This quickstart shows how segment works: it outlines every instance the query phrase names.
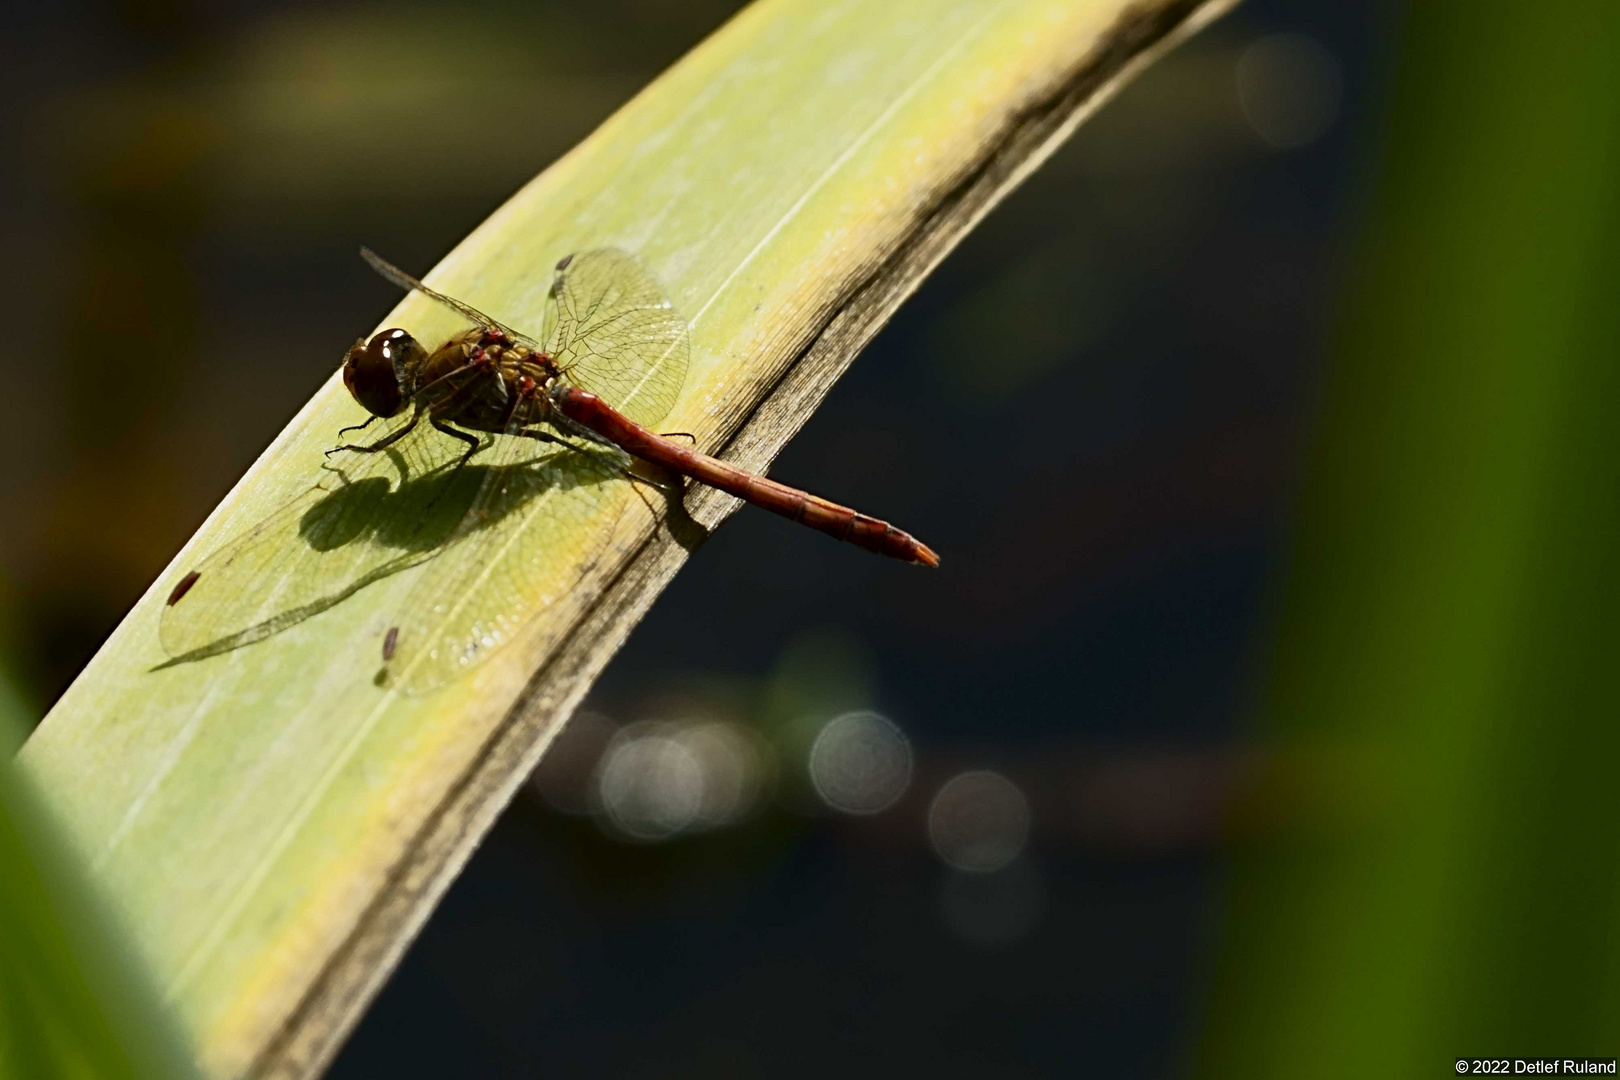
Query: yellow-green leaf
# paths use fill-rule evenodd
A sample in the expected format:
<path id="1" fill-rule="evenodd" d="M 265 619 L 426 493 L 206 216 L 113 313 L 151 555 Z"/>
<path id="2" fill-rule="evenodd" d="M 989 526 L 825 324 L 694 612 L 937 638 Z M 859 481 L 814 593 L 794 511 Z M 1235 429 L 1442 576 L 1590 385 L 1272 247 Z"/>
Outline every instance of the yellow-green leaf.
<path id="1" fill-rule="evenodd" d="M 703 533 L 690 519 L 661 524 L 625 487 L 623 512 L 581 519 L 558 543 L 557 577 L 570 587 L 508 643 L 463 677 L 421 696 L 374 683 L 380 639 L 425 566 L 405 566 L 261 641 L 171 665 L 157 634 L 163 602 L 188 570 L 310 489 L 336 430 L 362 417 L 335 378 L 316 394 L 140 602 L 49 716 L 22 756 L 117 899 L 212 1075 L 307 1076 L 329 1057 L 452 875 L 616 647 Z M 433 270 L 428 283 L 520 329 L 541 326 L 552 265 L 569 252 L 613 246 L 636 254 L 690 324 L 691 358 L 682 393 L 662 427 L 694 433 L 699 446 L 748 467 L 763 468 L 878 326 L 963 233 L 1048 153 L 1096 102 L 1164 45 L 1226 5 L 1221 0 L 762 0 L 722 29 L 491 216 Z M 462 328 L 451 314 L 413 294 L 386 320 L 430 341 Z M 699 490 L 685 499 L 692 520 L 711 528 L 736 506 L 730 498 Z"/>

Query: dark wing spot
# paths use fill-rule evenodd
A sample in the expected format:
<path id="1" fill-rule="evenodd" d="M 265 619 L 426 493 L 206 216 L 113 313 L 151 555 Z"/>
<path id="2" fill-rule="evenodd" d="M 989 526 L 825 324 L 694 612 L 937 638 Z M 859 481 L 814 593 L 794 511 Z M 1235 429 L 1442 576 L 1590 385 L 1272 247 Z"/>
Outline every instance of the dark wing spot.
<path id="1" fill-rule="evenodd" d="M 555 270 L 560 271 L 565 270 L 576 256 L 573 254 L 569 254 L 561 259 L 556 265 Z"/>
<path id="2" fill-rule="evenodd" d="M 385 662 L 391 660 L 397 648 L 399 629 L 397 626 L 389 629 L 386 634 L 383 644 L 383 658 Z"/>
<path id="3" fill-rule="evenodd" d="M 190 590 L 200 577 L 200 571 L 193 570 L 187 573 L 179 582 L 172 591 L 167 600 L 167 606 L 174 606 Z"/>

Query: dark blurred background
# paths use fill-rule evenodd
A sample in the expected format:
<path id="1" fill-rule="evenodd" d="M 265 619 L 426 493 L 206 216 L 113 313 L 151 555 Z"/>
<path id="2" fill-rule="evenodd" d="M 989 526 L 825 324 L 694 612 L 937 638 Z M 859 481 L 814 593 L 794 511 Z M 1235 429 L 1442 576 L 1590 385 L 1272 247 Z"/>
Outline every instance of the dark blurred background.
<path id="1" fill-rule="evenodd" d="M 1242 808 L 1265 764 L 1250 737 L 1327 339 L 1377 154 L 1396 12 L 1348 0 L 1253 0 L 1145 73 L 971 235 L 862 356 L 771 473 L 905 525 L 944 555 L 939 573 L 912 572 L 745 509 L 698 551 L 613 663 L 574 724 L 471 862 L 335 1064 L 333 1077 L 953 1076 L 1178 1075 L 1185 1070 L 1208 1004 L 1230 847 L 1269 826 Z M 4 658 L 41 713 L 212 507 L 396 295 L 355 257 L 362 242 L 425 270 L 499 203 L 736 9 L 722 0 L 429 4 L 131 1 L 7 7 L 0 65 L 0 211 L 7 239 L 0 529 Z"/>

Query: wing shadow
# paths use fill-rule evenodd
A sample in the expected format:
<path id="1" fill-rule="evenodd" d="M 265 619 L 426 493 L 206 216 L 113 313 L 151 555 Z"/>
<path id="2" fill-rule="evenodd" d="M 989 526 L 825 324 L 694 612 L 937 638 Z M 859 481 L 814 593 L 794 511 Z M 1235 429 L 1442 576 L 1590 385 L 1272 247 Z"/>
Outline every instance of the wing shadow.
<path id="1" fill-rule="evenodd" d="M 349 580 L 196 647 L 177 653 L 148 670 L 156 671 L 217 656 L 265 640 L 339 604 L 370 585 L 443 554 L 451 547 L 470 542 L 546 492 L 596 484 L 622 476 L 622 470 L 583 450 L 549 450 L 525 461 L 500 465 L 469 464 L 436 467 L 414 477 L 404 457 L 389 453 L 402 479 L 396 484 L 379 475 L 350 481 L 341 469 L 329 467 L 337 487 L 308 493 L 264 520 L 201 564 L 201 574 L 221 555 L 228 566 L 234 548 L 263 542 L 300 545 L 290 561 L 316 571 L 310 560 L 362 543 L 389 553 L 378 564 Z M 171 601 L 164 617 L 185 615 L 177 606 L 183 598 Z M 293 513 L 297 515 L 296 536 L 287 536 Z M 298 507 L 313 497 L 314 502 L 298 514 Z M 286 527 L 276 527 L 279 517 L 287 517 Z"/>

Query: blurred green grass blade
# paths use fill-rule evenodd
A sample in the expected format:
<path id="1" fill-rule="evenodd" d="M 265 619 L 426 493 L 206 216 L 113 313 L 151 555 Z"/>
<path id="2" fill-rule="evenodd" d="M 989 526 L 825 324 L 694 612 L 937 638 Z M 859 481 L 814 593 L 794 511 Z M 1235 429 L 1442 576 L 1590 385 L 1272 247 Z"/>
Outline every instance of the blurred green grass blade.
<path id="1" fill-rule="evenodd" d="M 180 1080 L 195 1074 L 171 1018 L 155 1005 L 159 994 L 130 959 L 91 892 L 91 887 L 49 820 L 44 805 L 11 761 L 25 729 L 25 713 L 6 677 L 0 673 L 0 1079 L 17 1080 Z"/>
<path id="2" fill-rule="evenodd" d="M 1620 319 L 1620 5 L 1570 2 L 1535 5 L 1449 1 L 1411 4 L 1365 261 L 1307 490 L 1305 520 L 1279 635 L 1269 729 L 1281 748 L 1273 782 L 1255 808 L 1272 836 L 1240 853 L 1203 1065 L 1210 1077 L 1430 1077 L 1448 1073 L 1459 1058 L 1612 1055 L 1620 1045 L 1620 824 L 1613 773 L 1620 756 L 1620 484 Z"/>
<path id="3" fill-rule="evenodd" d="M 198 561 L 309 489 L 334 433 L 358 415 L 334 376 L 266 453 L 108 641 L 30 740 L 21 757 L 106 882 L 211 1076 L 305 1077 L 320 1069 L 561 722 L 702 534 L 688 522 L 663 527 L 632 497 L 622 519 L 585 522 L 552 545 L 578 582 L 466 678 L 417 697 L 373 684 L 381 636 L 413 583 L 411 569 L 383 580 L 253 646 L 166 667 L 156 628 L 166 595 Z M 761 0 L 700 46 L 493 214 L 432 271 L 430 283 L 521 329 L 541 326 L 552 265 L 569 252 L 621 246 L 646 264 L 691 326 L 691 361 L 682 395 L 662 425 L 746 467 L 764 468 L 886 318 L 958 240 L 1120 82 L 1228 3 L 1219 0 Z M 419 296 L 407 297 L 385 322 L 439 341 L 459 324 Z M 737 504 L 715 492 L 692 492 L 686 507 L 702 526 L 716 526 Z"/>

